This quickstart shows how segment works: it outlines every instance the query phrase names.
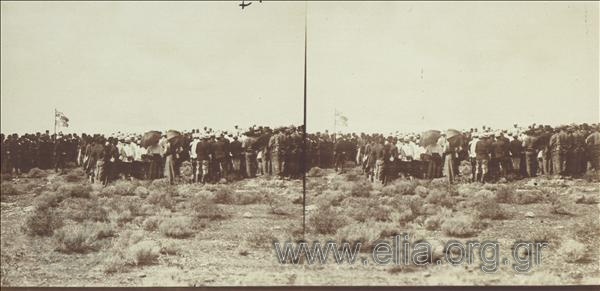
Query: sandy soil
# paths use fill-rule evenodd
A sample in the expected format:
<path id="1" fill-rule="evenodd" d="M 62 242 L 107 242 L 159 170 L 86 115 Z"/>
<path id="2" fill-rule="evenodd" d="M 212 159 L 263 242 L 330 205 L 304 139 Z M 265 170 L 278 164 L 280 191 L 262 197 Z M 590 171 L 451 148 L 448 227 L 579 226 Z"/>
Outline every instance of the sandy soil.
<path id="1" fill-rule="evenodd" d="M 510 258 L 510 247 L 515 240 L 547 239 L 551 245 L 544 252 L 542 265 L 534 266 L 528 274 L 517 273 L 508 265 L 501 265 L 497 273 L 487 274 L 479 270 L 479 264 L 452 266 L 447 263 L 422 267 L 366 264 L 360 263 L 338 265 L 330 260 L 327 264 L 279 264 L 271 240 L 298 240 L 302 238 L 302 181 L 284 181 L 262 178 L 241 181 L 225 186 L 234 195 L 261 196 L 257 201 L 217 204 L 228 217 L 206 222 L 202 228 L 194 228 L 192 235 L 182 238 L 167 237 L 160 229 L 144 230 L 144 220 L 150 216 L 190 216 L 190 209 L 186 206 L 191 196 L 215 194 L 219 186 L 179 185 L 171 196 L 174 205 L 168 209 L 155 205 L 147 211 L 121 224 L 116 218 L 122 211 L 120 204 L 129 203 L 140 206 L 148 204 L 149 198 L 137 192 L 118 195 L 94 185 L 89 198 L 68 197 L 54 207 L 63 210 L 65 225 L 81 223 L 70 219 L 67 205 L 81 205 L 90 199 L 97 199 L 110 214 L 107 223 L 115 234 L 97 240 L 98 249 L 81 253 L 58 251 L 58 235 L 39 236 L 26 233 L 26 221 L 36 210 L 35 201 L 47 191 L 61 192 L 61 188 L 55 185 L 74 184 L 86 182 L 66 182 L 64 177 L 48 172 L 46 177 L 13 179 L 2 182 L 1 224 L 2 286 L 171 286 L 268 285 L 440 285 L 597 284 L 600 280 L 599 185 L 597 181 L 573 180 L 553 181 L 541 178 L 510 183 L 515 189 L 543 192 L 544 198 L 532 204 L 502 203 L 498 205 L 509 215 L 501 220 L 482 219 L 480 229 L 470 237 L 453 237 L 438 229 L 426 230 L 420 218 L 408 223 L 385 222 L 399 233 L 405 232 L 445 242 L 454 239 L 465 242 L 469 240 L 496 240 L 501 244 L 500 258 Z M 114 254 L 117 239 L 125 232 L 143 233 L 143 239 L 159 246 L 175 245 L 177 254 L 159 254 L 156 260 L 148 264 L 130 264 L 116 272 L 107 272 L 108 261 Z M 363 180 L 355 168 L 342 176 L 325 169 L 316 177 L 308 177 L 308 216 L 313 215 L 321 202 L 317 198 L 327 191 L 351 198 L 347 187 L 338 187 L 345 180 Z M 585 251 L 577 261 L 569 263 L 561 248 L 568 238 L 585 244 Z M 453 201 L 468 201 L 472 195 L 482 189 L 495 189 L 496 185 L 457 185 L 462 188 Z M 336 239 L 336 234 L 318 234 L 308 220 L 306 241 Z M 548 196 L 554 195 L 567 204 L 570 214 L 558 214 Z M 384 188 L 376 184 L 370 191 L 369 199 L 378 200 Z M 165 189 L 148 183 L 141 183 L 150 192 Z M 453 207 L 453 213 L 471 213 L 468 208 Z M 371 252 L 365 251 L 360 254 L 360 261 L 370 258 Z M 18 189 L 17 193 L 8 193 L 6 184 Z M 586 197 L 585 203 L 575 202 L 582 195 Z M 345 217 L 351 223 L 358 224 L 364 223 Z M 343 202 L 335 208 L 345 211 Z"/>

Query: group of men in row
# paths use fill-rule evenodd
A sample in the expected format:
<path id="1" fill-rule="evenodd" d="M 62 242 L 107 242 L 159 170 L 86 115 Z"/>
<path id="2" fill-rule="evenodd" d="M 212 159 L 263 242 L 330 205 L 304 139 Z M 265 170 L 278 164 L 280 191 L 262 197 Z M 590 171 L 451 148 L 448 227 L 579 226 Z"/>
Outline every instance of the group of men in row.
<path id="1" fill-rule="evenodd" d="M 468 180 L 483 182 L 503 179 L 516 179 L 524 177 L 534 177 L 540 174 L 546 175 L 579 177 L 589 169 L 600 170 L 600 134 L 598 125 L 582 124 L 556 127 L 531 125 L 526 129 L 498 130 L 494 131 L 489 128 L 480 131 L 473 129 L 449 138 L 443 133 L 436 142 L 423 145 L 420 134 L 384 137 L 380 134 L 341 135 L 334 143 L 334 159 L 336 163 L 336 169 L 341 168 L 346 160 L 352 160 L 361 167 L 370 180 L 386 183 L 400 176 L 431 179 L 446 176 L 451 183 L 457 175 L 470 176 Z M 461 164 L 469 164 L 470 173 L 460 173 Z"/>
<path id="2" fill-rule="evenodd" d="M 531 125 L 526 129 L 518 128 L 494 131 L 488 128 L 465 131 L 457 138 L 447 138 L 443 132 L 436 142 L 423 145 L 420 134 L 399 135 L 365 134 L 332 134 L 328 132 L 305 134 L 302 126 L 294 126 L 273 128 L 253 126 L 244 133 L 239 131 L 231 133 L 193 130 L 170 142 L 174 145 L 176 175 L 183 173 L 185 179 L 197 182 L 210 183 L 270 175 L 281 178 L 298 178 L 311 167 L 330 168 L 343 171 L 345 164 L 349 162 L 359 165 L 370 180 L 386 183 L 399 177 L 432 178 L 446 177 L 452 182 L 457 175 L 469 175 L 470 180 L 482 182 L 535 176 L 539 174 L 580 177 L 589 168 L 596 170 L 600 168 L 600 139 L 599 126 L 583 124 L 557 127 Z M 106 138 L 99 134 L 91 135 L 83 134 L 51 135 L 47 132 L 19 136 L 14 134 L 5 137 L 2 133 L 2 173 L 24 173 L 33 168 L 63 170 L 69 163 L 81 165 L 91 180 L 107 184 L 118 178 L 157 179 L 164 177 L 165 152 L 168 141 L 164 135 L 157 143 L 142 147 L 142 135 L 117 135 Z M 471 173 L 462 173 L 458 170 L 461 164 L 470 165 Z M 184 172 L 185 167 L 192 169 Z"/>

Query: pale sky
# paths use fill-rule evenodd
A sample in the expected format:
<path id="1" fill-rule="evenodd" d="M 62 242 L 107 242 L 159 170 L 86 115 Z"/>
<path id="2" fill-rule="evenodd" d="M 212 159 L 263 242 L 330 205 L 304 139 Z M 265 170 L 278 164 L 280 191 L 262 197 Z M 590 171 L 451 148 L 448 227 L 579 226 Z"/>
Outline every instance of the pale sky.
<path id="1" fill-rule="evenodd" d="M 7 133 L 52 130 L 54 107 L 63 112 L 71 119 L 69 132 L 104 132 L 202 128 L 229 129 L 236 125 L 289 125 L 302 123 L 304 24 L 305 7 L 308 12 L 308 131 L 333 129 L 334 109 L 342 112 L 349 120 L 343 131 L 385 132 L 478 127 L 485 124 L 496 127 L 530 123 L 555 124 L 577 122 L 599 122 L 599 2 L 533 2 L 529 3 L 487 2 L 308 2 L 265 2 L 256 2 L 242 11 L 232 2 L 1 2 L 1 131 Z"/>

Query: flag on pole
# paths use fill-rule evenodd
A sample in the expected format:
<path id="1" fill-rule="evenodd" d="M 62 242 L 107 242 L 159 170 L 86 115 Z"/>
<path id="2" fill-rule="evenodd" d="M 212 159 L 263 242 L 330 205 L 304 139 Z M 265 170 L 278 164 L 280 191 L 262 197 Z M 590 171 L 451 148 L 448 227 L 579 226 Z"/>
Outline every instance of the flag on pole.
<path id="1" fill-rule="evenodd" d="M 340 113 L 340 112 L 337 111 L 335 112 L 336 116 L 336 120 L 339 125 L 346 127 L 348 126 L 348 118 Z"/>
<path id="2" fill-rule="evenodd" d="M 69 120 L 64 113 L 55 110 L 55 120 L 57 125 L 63 127 L 68 127 L 68 124 Z"/>

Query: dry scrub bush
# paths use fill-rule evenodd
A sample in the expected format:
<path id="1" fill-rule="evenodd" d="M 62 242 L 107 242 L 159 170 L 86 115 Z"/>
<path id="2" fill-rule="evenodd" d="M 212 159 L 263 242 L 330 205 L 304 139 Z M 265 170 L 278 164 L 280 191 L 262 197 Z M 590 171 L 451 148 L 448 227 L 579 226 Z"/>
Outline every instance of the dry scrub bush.
<path id="1" fill-rule="evenodd" d="M 36 197 L 33 204 L 36 206 L 44 208 L 45 207 L 57 207 L 64 199 L 64 197 L 58 193 L 46 191 L 47 192 L 43 192 L 37 197 Z"/>
<path id="2" fill-rule="evenodd" d="M 154 190 L 151 190 L 149 195 L 146 197 L 146 201 L 151 204 L 156 205 L 163 207 L 167 209 L 171 209 L 174 205 L 175 203 L 170 192 L 166 191 L 156 190 L 152 189 Z"/>
<path id="3" fill-rule="evenodd" d="M 336 210 L 331 207 L 322 207 L 324 208 L 319 208 L 312 213 L 309 218 L 309 222 L 312 227 L 316 233 L 323 234 L 332 234 L 336 232 L 339 228 L 343 227 L 346 223 L 346 219 Z"/>
<path id="4" fill-rule="evenodd" d="M 81 169 L 79 168 L 75 168 L 77 169 L 72 170 L 68 173 L 65 175 L 63 179 L 67 182 L 79 182 L 85 179 L 86 177 L 86 173 Z"/>
<path id="5" fill-rule="evenodd" d="M 392 223 L 377 222 L 372 220 L 369 220 L 363 223 L 351 223 L 339 229 L 336 233 L 336 241 L 341 242 L 349 242 L 353 247 L 355 242 L 360 242 L 362 245 L 360 251 L 371 251 L 378 241 L 390 238 L 390 234 L 395 232 L 397 230 L 397 226 Z"/>
<path id="6" fill-rule="evenodd" d="M 159 256 L 160 247 L 153 241 L 146 240 L 148 241 L 141 241 L 132 245 L 127 249 L 126 260 L 136 266 L 151 265 L 156 264 Z"/>
<path id="7" fill-rule="evenodd" d="M 346 197 L 339 191 L 334 191 L 329 190 L 325 191 L 313 198 L 314 199 L 314 203 L 318 206 L 339 206 Z"/>
<path id="8" fill-rule="evenodd" d="M 55 230 L 63 226 L 63 219 L 56 210 L 49 207 L 39 206 L 35 206 L 32 212 L 26 217 L 22 230 L 26 233 L 30 235 L 45 236 L 49 236 L 53 234 Z"/>
<path id="9" fill-rule="evenodd" d="M 161 221 L 161 218 L 157 216 L 150 216 L 145 219 L 142 224 L 143 229 L 147 231 L 153 231 L 157 229 Z"/>
<path id="10" fill-rule="evenodd" d="M 562 255 L 567 262 L 572 263 L 581 261 L 585 259 L 588 254 L 587 249 L 586 245 L 578 241 L 572 239 L 568 239 L 562 243 L 559 249 L 558 253 Z"/>
<path id="11" fill-rule="evenodd" d="M 186 238 L 192 235 L 193 231 L 191 228 L 191 222 L 189 218 L 185 217 L 172 217 L 174 218 L 169 218 L 162 220 L 159 225 L 159 231 L 164 235 L 168 237 L 177 238 Z"/>
<path id="12" fill-rule="evenodd" d="M 197 219 L 203 219 L 212 220 L 225 219 L 227 216 L 223 209 L 206 196 L 202 195 L 198 195 L 189 200 L 189 208 L 192 212 L 193 217 Z"/>
<path id="13" fill-rule="evenodd" d="M 447 191 L 440 189 L 434 189 L 430 191 L 425 200 L 429 203 L 438 205 L 443 206 L 448 208 L 452 208 L 455 202 L 454 200 Z"/>
<path id="14" fill-rule="evenodd" d="M 325 173 L 321 168 L 317 167 L 312 167 L 307 173 L 306 175 L 309 177 L 321 177 L 325 175 Z"/>
<path id="15" fill-rule="evenodd" d="M 261 193 L 240 192 L 235 195 L 234 200 L 234 204 L 238 205 L 242 205 L 257 204 L 262 202 L 264 197 Z"/>
<path id="16" fill-rule="evenodd" d="M 397 180 L 386 186 L 382 188 L 382 195 L 386 196 L 409 195 L 413 195 L 415 194 L 415 190 L 418 185 L 417 183 L 413 181 L 401 180 Z"/>
<path id="17" fill-rule="evenodd" d="M 7 182 L 4 182 L 0 184 L 0 196 L 2 200 L 4 200 L 6 196 L 14 196 L 22 194 L 24 194 L 12 184 Z"/>
<path id="18" fill-rule="evenodd" d="M 67 225 L 55 232 L 54 237 L 58 244 L 57 250 L 58 250 L 64 253 L 85 253 L 100 250 L 100 245 L 98 240 L 114 236 L 115 232 L 113 228 L 110 224 L 94 223 L 84 223 L 86 224 Z"/>
<path id="19" fill-rule="evenodd" d="M 442 224 L 441 229 L 445 234 L 453 236 L 462 237 L 467 237 L 472 235 L 478 232 L 478 224 L 473 216 L 467 214 L 459 213 L 446 219 Z"/>
<path id="20" fill-rule="evenodd" d="M 126 211 L 119 212 L 114 219 L 116 223 L 120 226 L 122 226 L 132 221 L 135 217 L 131 212 L 130 210 L 124 210 Z"/>
<path id="21" fill-rule="evenodd" d="M 515 190 L 513 187 L 505 185 L 500 185 L 497 189 L 495 193 L 496 197 L 495 198 L 497 202 L 502 203 L 512 203 L 514 199 L 515 194 Z"/>
<path id="22" fill-rule="evenodd" d="M 370 196 L 370 192 L 372 189 L 372 185 L 370 182 L 366 181 L 360 181 L 358 182 L 353 182 L 353 183 L 350 190 L 350 195 L 354 197 L 368 197 Z"/>
<path id="23" fill-rule="evenodd" d="M 576 207 L 575 202 L 565 197 L 552 196 L 550 197 L 551 207 L 551 212 L 555 214 L 568 215 L 574 215 L 576 212 Z"/>
<path id="24" fill-rule="evenodd" d="M 60 211 L 64 214 L 65 218 L 67 218 L 77 222 L 82 222 L 86 220 L 95 221 L 99 221 L 104 222 L 109 220 L 109 213 L 100 202 L 96 199 L 77 199 L 69 198 L 64 200 L 61 204 Z"/>
<path id="25" fill-rule="evenodd" d="M 424 224 L 425 228 L 428 230 L 439 230 L 442 223 L 447 219 L 452 216 L 452 209 L 442 207 L 437 213 L 425 219 Z"/>
<path id="26" fill-rule="evenodd" d="M 480 190 L 467 201 L 467 205 L 475 210 L 477 215 L 479 218 L 500 219 L 504 219 L 508 217 L 507 213 L 498 203 L 496 199 L 496 195 L 492 191 L 488 190 Z"/>
<path id="27" fill-rule="evenodd" d="M 250 233 L 245 238 L 245 243 L 253 249 L 261 248 L 262 249 L 268 249 L 272 247 L 274 241 L 277 241 L 277 238 L 273 235 L 273 231 L 269 229 L 262 229 L 262 230 Z"/>
<path id="28" fill-rule="evenodd" d="M 177 243 L 173 241 L 169 241 L 161 246 L 159 252 L 164 255 L 177 255 L 181 253 L 181 249 Z"/>
<path id="29" fill-rule="evenodd" d="M 36 167 L 29 170 L 28 174 L 26 176 L 29 178 L 43 178 L 47 177 L 47 173 L 43 170 L 40 169 Z"/>
<path id="30" fill-rule="evenodd" d="M 85 183 L 81 184 L 65 184 L 60 186 L 57 190 L 57 192 L 61 193 L 63 196 L 77 198 L 89 198 L 92 191 L 92 187 L 88 184 Z"/>
<path id="31" fill-rule="evenodd" d="M 226 185 L 219 185 L 219 186 L 216 191 L 213 200 L 214 202 L 220 204 L 233 204 L 234 200 L 234 191 L 230 186 Z"/>

